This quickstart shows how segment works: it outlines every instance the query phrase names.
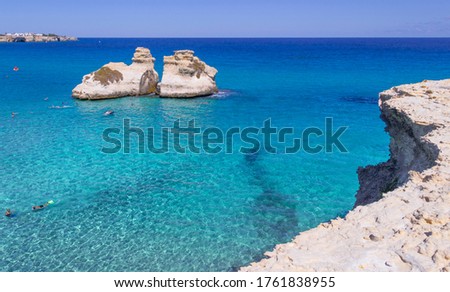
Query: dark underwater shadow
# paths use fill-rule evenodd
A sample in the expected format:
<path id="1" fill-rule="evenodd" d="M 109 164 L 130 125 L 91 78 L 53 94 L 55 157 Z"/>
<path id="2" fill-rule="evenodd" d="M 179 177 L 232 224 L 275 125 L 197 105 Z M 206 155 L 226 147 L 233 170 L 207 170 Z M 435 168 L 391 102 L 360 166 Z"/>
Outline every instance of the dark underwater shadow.
<path id="1" fill-rule="evenodd" d="M 378 99 L 377 97 L 359 96 L 344 96 L 340 98 L 342 101 L 355 103 L 364 104 L 376 104 L 378 103 Z"/>
<path id="2" fill-rule="evenodd" d="M 255 198 L 251 206 L 251 211 L 253 212 L 252 221 L 257 231 L 258 237 L 268 244 L 268 246 L 273 246 L 276 244 L 290 240 L 294 235 L 298 233 L 298 224 L 297 211 L 298 203 L 296 199 L 289 195 L 283 194 L 275 189 L 276 185 L 272 184 L 267 176 L 265 169 L 261 166 L 260 162 L 263 158 L 262 151 L 253 149 L 244 154 L 245 163 L 251 177 L 251 183 L 262 190 L 261 194 Z"/>

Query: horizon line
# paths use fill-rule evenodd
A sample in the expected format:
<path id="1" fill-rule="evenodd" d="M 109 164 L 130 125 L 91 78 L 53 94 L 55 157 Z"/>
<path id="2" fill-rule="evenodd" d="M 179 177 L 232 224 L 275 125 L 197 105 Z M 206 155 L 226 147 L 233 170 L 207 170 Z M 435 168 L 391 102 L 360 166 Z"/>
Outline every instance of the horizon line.
<path id="1" fill-rule="evenodd" d="M 107 38 L 114 39 L 112 38 L 131 39 L 363 39 L 374 38 L 397 39 L 403 39 L 426 38 L 450 38 L 450 36 L 255 36 L 238 36 L 240 37 L 232 36 L 221 36 L 217 37 L 211 36 L 168 36 L 164 37 L 158 36 L 159 37 L 149 36 L 76 36 L 74 37 L 86 39 L 103 38 Z M 71 36 L 69 35 L 63 35 L 66 36 Z"/>

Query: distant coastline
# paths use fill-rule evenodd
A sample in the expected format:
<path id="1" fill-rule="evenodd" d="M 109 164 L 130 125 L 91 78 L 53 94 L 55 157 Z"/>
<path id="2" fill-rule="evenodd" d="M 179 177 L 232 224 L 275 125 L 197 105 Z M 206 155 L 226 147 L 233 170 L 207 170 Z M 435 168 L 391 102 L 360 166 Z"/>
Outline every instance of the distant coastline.
<path id="1" fill-rule="evenodd" d="M 53 34 L 31 33 L 6 33 L 4 34 L 0 34 L 0 43 L 3 42 L 59 42 L 72 41 L 76 41 L 79 40 L 75 37 L 69 36 L 64 36 Z"/>

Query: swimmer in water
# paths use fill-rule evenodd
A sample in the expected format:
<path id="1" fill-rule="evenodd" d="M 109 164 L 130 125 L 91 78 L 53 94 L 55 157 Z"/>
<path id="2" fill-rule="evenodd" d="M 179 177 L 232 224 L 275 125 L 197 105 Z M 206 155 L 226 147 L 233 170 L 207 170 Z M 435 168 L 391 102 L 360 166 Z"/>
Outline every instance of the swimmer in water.
<path id="1" fill-rule="evenodd" d="M 104 115 L 105 116 L 113 115 L 114 113 L 114 111 L 110 110 L 109 110 L 105 112 Z"/>
<path id="2" fill-rule="evenodd" d="M 50 204 L 46 203 L 45 204 L 36 206 L 33 206 L 32 209 L 34 211 L 40 210 L 45 208 Z"/>
<path id="3" fill-rule="evenodd" d="M 32 209 L 34 211 L 36 211 L 41 210 L 54 203 L 51 199 L 50 201 L 49 201 L 42 205 L 33 206 Z"/>

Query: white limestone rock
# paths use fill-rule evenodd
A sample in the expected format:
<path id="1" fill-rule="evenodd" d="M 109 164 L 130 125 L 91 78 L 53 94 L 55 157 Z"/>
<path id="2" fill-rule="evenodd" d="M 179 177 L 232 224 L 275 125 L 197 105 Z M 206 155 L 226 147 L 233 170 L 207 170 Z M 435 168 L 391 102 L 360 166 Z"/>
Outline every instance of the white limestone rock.
<path id="1" fill-rule="evenodd" d="M 72 92 L 72 96 L 79 99 L 90 100 L 95 100 L 115 98 L 130 96 L 148 95 L 156 92 L 157 84 L 159 80 L 158 74 L 154 68 L 154 63 L 155 59 L 151 56 L 150 50 L 146 48 L 138 47 L 135 52 L 132 61 L 134 62 L 129 66 L 124 63 L 116 63 L 112 62 L 105 65 L 96 71 L 84 76 L 82 83 L 76 86 Z"/>
<path id="2" fill-rule="evenodd" d="M 209 66 L 198 58 L 194 56 L 194 52 L 189 50 L 178 50 L 180 51 L 175 51 L 173 56 L 168 56 L 164 57 L 164 68 L 162 80 L 158 87 L 158 92 L 161 97 L 182 98 L 186 98 L 211 95 L 218 92 L 215 80 L 215 76 L 218 71 L 214 68 Z"/>

